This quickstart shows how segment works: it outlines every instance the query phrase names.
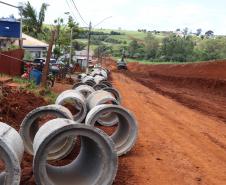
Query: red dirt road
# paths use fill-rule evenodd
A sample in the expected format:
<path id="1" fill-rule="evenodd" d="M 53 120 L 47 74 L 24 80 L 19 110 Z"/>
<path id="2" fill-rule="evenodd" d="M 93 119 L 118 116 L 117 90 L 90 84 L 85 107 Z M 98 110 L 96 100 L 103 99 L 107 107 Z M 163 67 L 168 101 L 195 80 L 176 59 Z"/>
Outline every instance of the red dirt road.
<path id="1" fill-rule="evenodd" d="M 134 64 L 129 65 L 130 71 L 122 73 L 113 73 L 113 82 L 115 87 L 119 89 L 123 97 L 123 105 L 135 113 L 139 124 L 139 135 L 137 143 L 135 147 L 127 156 L 120 158 L 118 175 L 116 179 L 115 185 L 147 185 L 200 185 L 226 185 L 226 123 L 225 119 L 226 109 L 226 100 L 224 92 L 224 84 L 220 87 L 214 85 L 220 81 L 215 82 L 209 81 L 210 88 L 206 87 L 206 85 L 201 79 L 200 83 L 196 78 L 202 78 L 198 72 L 196 77 L 190 73 L 190 77 L 195 78 L 191 81 L 184 79 L 182 83 L 178 83 L 181 79 L 173 79 L 177 74 L 172 74 L 168 67 L 168 70 L 171 75 L 167 74 L 165 69 L 165 76 L 168 75 L 168 78 L 162 78 L 156 69 L 156 77 L 148 77 L 145 69 L 140 72 L 133 70 Z M 214 75 L 210 72 L 213 78 L 210 79 L 224 79 L 223 76 L 215 71 Z M 158 86 L 151 86 L 150 83 Z M 200 69 L 198 65 L 197 71 Z M 192 68 L 192 65 L 187 68 Z M 187 76 L 189 79 L 189 72 Z M 147 81 L 144 82 L 145 77 Z"/>

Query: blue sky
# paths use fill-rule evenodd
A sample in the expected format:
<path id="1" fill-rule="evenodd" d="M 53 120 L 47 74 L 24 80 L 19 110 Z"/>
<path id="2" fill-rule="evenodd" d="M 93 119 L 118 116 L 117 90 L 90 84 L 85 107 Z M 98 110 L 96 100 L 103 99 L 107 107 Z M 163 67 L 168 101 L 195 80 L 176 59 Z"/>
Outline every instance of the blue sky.
<path id="1" fill-rule="evenodd" d="M 106 0 L 74 0 L 84 18 L 87 22 L 92 21 L 94 25 L 106 17 L 111 16 L 113 17 L 105 21 L 98 27 L 107 28 L 112 28 L 117 29 L 119 28 L 131 30 L 136 30 L 140 28 L 150 30 L 175 30 L 178 28 L 183 28 L 187 27 L 194 32 L 197 28 L 201 28 L 205 31 L 211 29 L 217 34 L 226 34 L 226 0 L 191 0 L 187 1 L 175 0 Z M 38 10 L 42 2 L 45 2 L 49 4 L 45 22 L 48 23 L 53 23 L 53 20 L 59 17 L 68 18 L 63 12 L 73 11 L 77 19 L 81 26 L 85 26 L 82 22 L 72 5 L 71 0 L 67 0 L 70 4 L 70 9 L 65 0 L 30 0 L 31 4 L 35 6 Z M 5 17 L 11 14 L 18 16 L 18 11 L 0 4 L 0 17 L 5 16 Z M 16 5 L 24 0 L 7 0 L 7 2 Z"/>

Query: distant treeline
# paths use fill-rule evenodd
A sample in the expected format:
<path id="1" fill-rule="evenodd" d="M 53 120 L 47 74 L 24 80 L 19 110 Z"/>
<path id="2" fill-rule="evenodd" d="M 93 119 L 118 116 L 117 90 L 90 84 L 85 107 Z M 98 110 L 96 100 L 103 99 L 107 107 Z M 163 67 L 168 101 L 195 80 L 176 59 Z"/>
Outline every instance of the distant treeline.
<path id="1" fill-rule="evenodd" d="M 181 36 L 172 33 L 168 36 L 161 38 L 152 33 L 148 33 L 144 41 L 138 40 L 133 40 L 127 44 L 122 44 L 116 51 L 113 47 L 105 46 L 107 49 L 103 50 L 105 52 L 110 53 L 114 56 L 120 57 L 123 50 L 128 58 L 143 59 L 157 62 L 158 61 L 177 61 L 181 62 L 205 60 L 220 59 L 226 58 L 226 36 L 214 36 L 212 35 L 203 37 L 187 35 Z M 104 46 L 100 46 L 103 48 Z"/>

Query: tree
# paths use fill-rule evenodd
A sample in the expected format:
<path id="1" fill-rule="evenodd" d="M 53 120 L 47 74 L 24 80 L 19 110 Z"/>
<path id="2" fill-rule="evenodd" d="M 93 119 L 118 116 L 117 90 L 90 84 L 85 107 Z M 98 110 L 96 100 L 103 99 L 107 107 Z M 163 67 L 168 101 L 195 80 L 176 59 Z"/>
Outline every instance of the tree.
<path id="1" fill-rule="evenodd" d="M 188 32 L 189 30 L 186 26 L 183 30 L 183 35 L 186 36 L 188 35 Z"/>
<path id="2" fill-rule="evenodd" d="M 159 40 L 154 36 L 150 33 L 148 33 L 146 38 L 145 39 L 145 52 L 146 58 L 150 59 L 151 57 L 152 59 L 156 58 L 159 48 Z"/>
<path id="3" fill-rule="evenodd" d="M 208 38 L 214 36 L 214 32 L 211 30 L 207 30 L 209 31 L 205 32 L 205 36 Z"/>
<path id="4" fill-rule="evenodd" d="M 200 28 L 196 30 L 196 35 L 199 36 L 201 35 L 202 31 L 202 29 Z"/>
<path id="5" fill-rule="evenodd" d="M 192 37 L 189 36 L 185 37 L 182 38 L 175 35 L 170 35 L 170 36 L 163 39 L 161 49 L 161 53 L 162 57 L 161 58 L 165 59 L 167 61 L 178 61 L 183 62 L 187 61 L 192 60 L 192 57 L 195 43 L 192 41 Z"/>
<path id="6" fill-rule="evenodd" d="M 205 39 L 201 41 L 197 48 L 197 49 L 201 51 L 201 55 L 199 59 L 202 60 L 209 60 L 218 59 L 222 59 L 226 57 L 226 39 L 225 37 L 221 38 L 222 37 L 218 37 L 214 39 Z"/>
<path id="7" fill-rule="evenodd" d="M 129 44 L 128 48 L 129 56 L 132 57 L 135 55 L 135 52 L 136 54 L 139 48 L 139 46 L 137 40 L 132 40 Z"/>
<path id="8" fill-rule="evenodd" d="M 37 13 L 35 9 L 30 3 L 31 2 L 28 2 L 24 4 L 22 8 L 23 24 L 23 31 L 28 34 L 37 38 L 38 38 L 38 34 L 43 34 L 43 30 L 42 29 L 43 23 L 45 19 L 45 15 L 48 5 L 49 4 L 43 3 L 41 6 L 40 11 L 37 15 Z"/>
<path id="9" fill-rule="evenodd" d="M 106 44 L 102 44 L 100 45 L 94 49 L 94 55 L 98 58 L 102 58 L 104 56 L 108 55 L 112 53 L 112 47 L 110 46 L 104 45 Z"/>

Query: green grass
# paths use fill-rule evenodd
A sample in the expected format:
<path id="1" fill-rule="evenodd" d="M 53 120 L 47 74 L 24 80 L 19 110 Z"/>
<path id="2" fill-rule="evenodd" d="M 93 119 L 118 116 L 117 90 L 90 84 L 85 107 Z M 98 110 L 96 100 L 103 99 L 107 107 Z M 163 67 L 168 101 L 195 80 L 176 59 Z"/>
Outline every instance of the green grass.
<path id="1" fill-rule="evenodd" d="M 127 60 L 125 61 L 129 63 L 132 62 L 137 62 L 143 64 L 151 65 L 166 64 L 187 64 L 196 63 L 200 63 L 203 61 L 188 62 L 186 62 L 182 63 L 184 62 L 172 61 L 153 61 L 141 59 L 132 59 L 128 58 L 124 60 Z M 117 61 L 122 58 L 117 57 L 113 57 L 113 59 L 115 59 Z"/>
<path id="2" fill-rule="evenodd" d="M 20 84 L 26 84 L 26 86 L 21 88 L 21 90 L 23 90 L 28 91 L 33 93 L 37 96 L 39 96 L 43 97 L 46 101 L 50 103 L 54 103 L 57 97 L 57 94 L 51 91 L 51 89 L 47 88 L 44 89 L 38 86 L 37 87 L 33 81 L 29 81 L 29 80 L 18 77 L 13 77 L 13 82 Z M 44 96 L 42 96 L 40 92 L 42 91 L 43 92 L 44 90 Z"/>

